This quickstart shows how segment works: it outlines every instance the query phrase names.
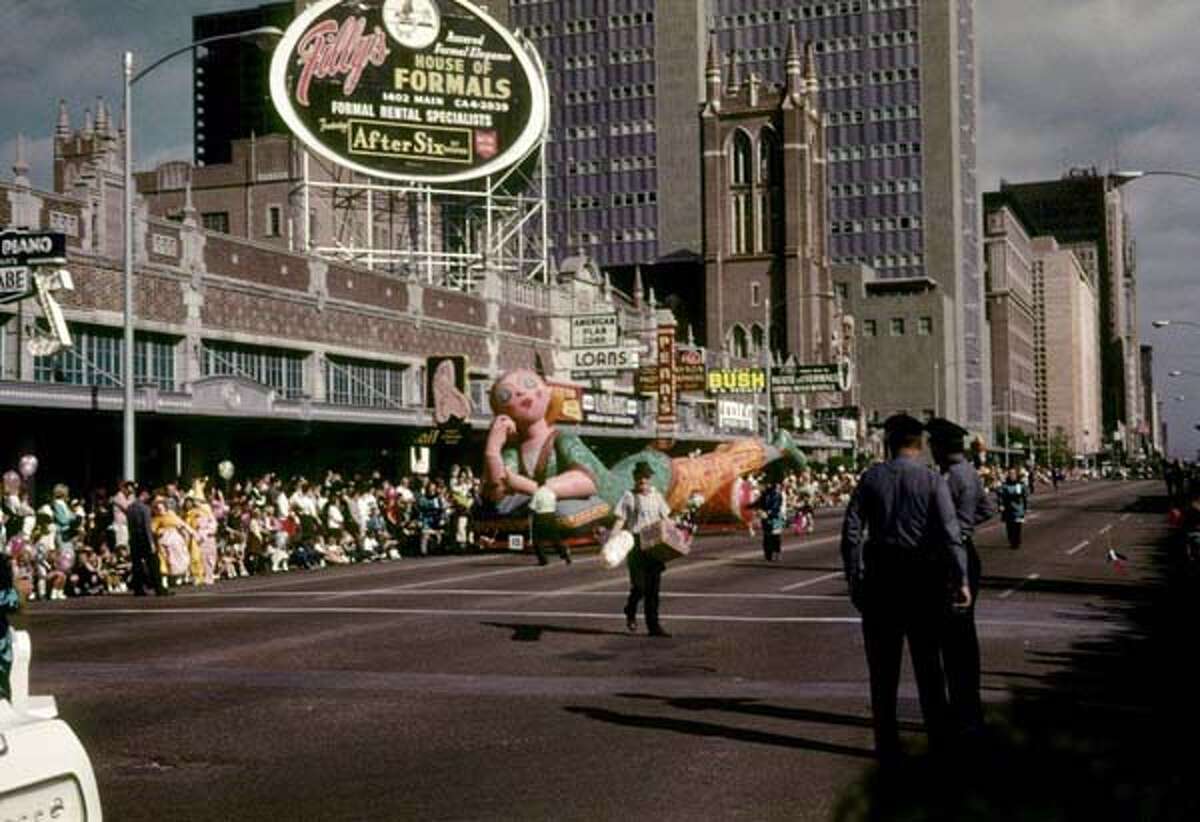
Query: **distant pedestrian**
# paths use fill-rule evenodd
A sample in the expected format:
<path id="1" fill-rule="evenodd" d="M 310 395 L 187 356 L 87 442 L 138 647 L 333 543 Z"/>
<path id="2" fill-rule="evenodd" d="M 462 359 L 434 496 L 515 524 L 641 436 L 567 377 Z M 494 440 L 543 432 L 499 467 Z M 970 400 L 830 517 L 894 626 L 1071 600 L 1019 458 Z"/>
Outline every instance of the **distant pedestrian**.
<path id="1" fill-rule="evenodd" d="M 1022 529 L 1026 514 L 1028 503 L 1029 490 L 1021 478 L 1018 469 L 1014 467 L 1009 469 L 1005 480 L 998 489 L 998 496 L 1001 504 L 1002 518 L 1005 523 L 1008 541 L 1011 549 L 1020 549 L 1022 542 Z"/>
<path id="2" fill-rule="evenodd" d="M 939 625 L 949 597 L 945 584 L 949 567 L 955 605 L 964 608 L 971 604 L 966 558 L 962 547 L 959 525 L 946 480 L 919 461 L 923 444 L 923 424 L 910 416 L 901 414 L 889 418 L 883 427 L 891 460 L 869 468 L 852 494 L 843 523 L 841 551 L 852 602 L 860 612 L 871 684 L 871 697 L 876 751 L 882 762 L 891 763 L 901 754 L 897 713 L 897 699 L 903 647 L 907 638 L 925 723 L 932 745 L 939 748 L 946 739 L 948 728 L 946 696 L 939 647 Z"/>
<path id="3" fill-rule="evenodd" d="M 638 603 L 644 600 L 644 612 L 649 636 L 670 637 L 661 626 L 659 612 L 661 580 L 666 564 L 643 550 L 640 538 L 641 530 L 670 517 L 670 510 L 663 496 L 652 484 L 653 470 L 648 462 L 642 461 L 635 465 L 633 473 L 636 487 L 631 491 L 626 491 L 617 503 L 613 532 L 626 528 L 634 535 L 634 546 L 627 556 L 627 563 L 631 584 L 630 591 L 624 611 L 628 630 L 636 632 Z"/>
<path id="4" fill-rule="evenodd" d="M 762 539 L 764 557 L 768 562 L 777 560 L 782 551 L 782 535 L 785 524 L 784 507 L 784 499 L 779 479 L 775 472 L 768 472 L 764 490 L 750 507 L 761 511 Z"/>
<path id="5" fill-rule="evenodd" d="M 957 515 L 963 547 L 967 557 L 967 577 L 971 602 L 965 607 L 950 607 L 943 612 L 942 633 L 942 650 L 951 716 L 957 734 L 969 739 L 983 729 L 983 714 L 980 693 L 980 650 L 975 621 L 975 605 L 978 600 L 981 575 L 981 562 L 974 543 L 974 529 L 996 513 L 976 469 L 965 455 L 965 438 L 968 431 L 948 420 L 936 418 L 927 423 L 931 452 L 947 482 Z"/>

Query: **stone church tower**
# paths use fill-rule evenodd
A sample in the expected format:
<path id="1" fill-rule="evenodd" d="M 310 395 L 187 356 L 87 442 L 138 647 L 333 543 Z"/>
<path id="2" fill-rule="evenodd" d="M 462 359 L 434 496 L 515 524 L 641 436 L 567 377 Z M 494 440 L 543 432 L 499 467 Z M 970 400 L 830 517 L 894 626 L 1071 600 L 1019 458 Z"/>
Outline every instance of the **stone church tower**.
<path id="1" fill-rule="evenodd" d="M 842 346 L 842 322 L 831 278 L 828 239 L 826 140 L 812 43 L 802 50 L 793 29 L 786 53 L 786 81 L 783 87 L 764 84 L 754 72 L 743 78 L 734 57 L 725 80 L 714 34 L 710 39 L 706 69 L 706 98 L 701 115 L 703 159 L 704 242 L 707 348 L 728 353 L 730 364 L 761 364 L 768 339 L 772 356 L 805 364 L 832 363 L 849 354 Z"/>

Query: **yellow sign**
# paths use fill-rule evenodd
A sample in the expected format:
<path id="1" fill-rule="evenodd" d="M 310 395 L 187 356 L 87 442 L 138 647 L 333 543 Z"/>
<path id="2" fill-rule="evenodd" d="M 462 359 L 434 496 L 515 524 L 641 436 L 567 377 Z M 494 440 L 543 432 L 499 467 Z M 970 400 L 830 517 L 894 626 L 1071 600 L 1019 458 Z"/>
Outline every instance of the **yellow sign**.
<path id="1" fill-rule="evenodd" d="M 709 369 L 707 376 L 707 389 L 709 393 L 756 393 L 765 391 L 766 385 L 766 375 L 763 368 L 736 368 L 734 369 Z"/>

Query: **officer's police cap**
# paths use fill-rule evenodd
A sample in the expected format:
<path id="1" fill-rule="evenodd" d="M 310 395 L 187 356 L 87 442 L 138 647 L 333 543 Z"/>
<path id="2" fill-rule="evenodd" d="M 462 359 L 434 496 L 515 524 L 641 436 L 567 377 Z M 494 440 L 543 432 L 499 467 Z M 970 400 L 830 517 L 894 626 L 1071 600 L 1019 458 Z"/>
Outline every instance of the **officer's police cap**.
<path id="1" fill-rule="evenodd" d="M 925 427 L 930 437 L 931 441 L 941 443 L 960 443 L 965 439 L 969 432 L 960 426 L 945 418 L 936 417 L 930 420 Z"/>
<path id="2" fill-rule="evenodd" d="M 884 420 L 884 432 L 889 437 L 920 437 L 924 430 L 924 426 L 919 420 L 907 414 L 896 414 Z"/>

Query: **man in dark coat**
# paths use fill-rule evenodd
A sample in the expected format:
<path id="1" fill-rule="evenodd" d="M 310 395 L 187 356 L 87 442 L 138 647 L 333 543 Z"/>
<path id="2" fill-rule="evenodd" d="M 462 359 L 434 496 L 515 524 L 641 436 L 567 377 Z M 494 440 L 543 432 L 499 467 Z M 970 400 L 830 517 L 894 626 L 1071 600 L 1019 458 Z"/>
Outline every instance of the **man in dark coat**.
<path id="1" fill-rule="evenodd" d="M 897 702 L 902 650 L 907 638 L 923 714 L 932 746 L 940 748 L 947 734 L 947 709 L 938 635 L 942 613 L 947 603 L 946 568 L 952 568 L 955 601 L 961 608 L 970 604 L 966 562 L 957 519 L 946 480 L 920 461 L 923 444 L 923 424 L 903 413 L 885 421 L 886 440 L 891 459 L 868 470 L 856 488 L 845 513 L 841 545 L 844 569 L 853 603 L 860 612 L 871 684 L 871 696 L 876 752 L 883 763 L 894 762 L 901 753 L 897 716 Z"/>
<path id="2" fill-rule="evenodd" d="M 128 527 L 132 570 L 130 588 L 136 596 L 145 596 L 151 587 L 157 595 L 167 595 L 171 594 L 161 577 L 159 561 L 155 548 L 155 543 L 150 524 L 151 514 L 147 501 L 150 495 L 145 487 L 139 487 L 134 499 L 129 503 L 126 513 Z"/>
<path id="3" fill-rule="evenodd" d="M 947 681 L 950 712 L 958 734 L 973 735 L 983 728 L 983 715 L 980 694 L 980 653 L 975 621 L 975 604 L 978 598 L 982 565 L 973 538 L 975 528 L 994 515 L 995 511 L 973 464 L 966 459 L 964 441 L 968 431 L 944 418 L 934 418 L 927 423 L 931 452 L 948 484 L 956 512 L 964 550 L 967 557 L 967 579 L 972 601 L 966 608 L 951 607 L 945 610 L 942 626 L 942 652 Z"/>

